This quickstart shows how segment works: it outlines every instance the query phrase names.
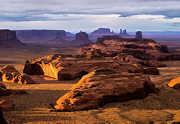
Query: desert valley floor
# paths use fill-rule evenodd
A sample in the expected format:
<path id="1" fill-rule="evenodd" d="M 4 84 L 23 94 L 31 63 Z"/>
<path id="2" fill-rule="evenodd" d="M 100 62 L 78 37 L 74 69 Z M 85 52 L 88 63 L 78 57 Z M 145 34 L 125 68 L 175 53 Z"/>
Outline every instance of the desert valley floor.
<path id="1" fill-rule="evenodd" d="M 161 91 L 157 94 L 151 94 L 144 99 L 138 100 L 133 100 L 125 102 L 118 102 L 110 103 L 98 109 L 88 110 L 84 111 L 68 112 L 57 112 L 52 110 L 51 104 L 54 104 L 56 100 L 70 90 L 73 84 L 77 83 L 77 80 L 69 81 L 57 81 L 46 77 L 40 76 L 31 76 L 38 84 L 19 85 L 13 84 L 6 84 L 8 89 L 25 90 L 28 94 L 17 95 L 13 95 L 6 97 L 7 101 L 13 104 L 14 108 L 13 110 L 4 112 L 5 119 L 7 120 L 9 124 L 171 124 L 174 122 L 180 122 L 180 99 L 179 90 L 172 89 L 167 87 L 168 81 L 174 77 L 179 76 L 180 72 L 180 61 L 176 61 L 170 62 L 164 62 L 167 63 L 168 67 L 159 68 L 160 70 L 160 75 L 156 76 L 151 76 L 152 80 Z M 66 48 L 44 48 L 37 47 L 30 49 L 1 49 L 0 56 L 0 65 L 9 64 L 14 65 L 18 70 L 22 72 L 23 66 L 26 60 L 36 57 L 47 55 L 52 55 L 57 53 L 76 54 L 77 49 L 73 48 L 64 49 Z"/>

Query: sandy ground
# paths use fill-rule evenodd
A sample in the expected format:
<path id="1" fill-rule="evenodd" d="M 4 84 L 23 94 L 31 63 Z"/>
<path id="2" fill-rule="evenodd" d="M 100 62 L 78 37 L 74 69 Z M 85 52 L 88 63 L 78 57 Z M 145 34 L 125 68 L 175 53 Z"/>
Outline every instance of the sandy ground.
<path id="1" fill-rule="evenodd" d="M 180 98 L 179 91 L 167 87 L 166 85 L 169 80 L 174 77 L 178 76 L 180 73 L 180 62 L 168 62 L 169 67 L 163 68 L 160 69 L 162 75 L 158 76 L 151 76 L 152 80 L 161 91 L 157 94 L 150 94 L 147 98 L 139 100 L 134 100 L 123 102 L 110 103 L 98 109 L 90 110 L 86 111 L 66 112 L 54 112 L 50 106 L 50 104 L 54 104 L 57 99 L 64 94 L 69 91 L 73 84 L 78 81 L 62 81 L 48 80 L 44 80 L 42 76 L 35 76 L 31 77 L 37 82 L 37 84 L 27 85 L 21 85 L 7 84 L 7 88 L 11 89 L 20 90 L 25 90 L 28 94 L 10 96 L 8 99 L 14 105 L 14 109 L 11 111 L 7 111 L 4 113 L 5 117 L 10 124 L 170 124 L 173 122 L 180 122 Z M 19 51 L 0 52 L 0 65 L 11 64 L 15 65 L 18 69 L 22 71 L 23 65 L 22 65 L 27 59 L 44 55 L 49 55 L 51 54 L 64 52 L 66 51 L 59 51 L 56 48 L 52 49 L 45 49 L 27 50 L 27 49 Z"/>

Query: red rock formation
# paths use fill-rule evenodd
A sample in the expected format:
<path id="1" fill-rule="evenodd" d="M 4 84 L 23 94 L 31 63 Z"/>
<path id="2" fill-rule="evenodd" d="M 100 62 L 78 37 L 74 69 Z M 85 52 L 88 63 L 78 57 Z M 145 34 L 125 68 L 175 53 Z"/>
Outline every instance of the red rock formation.
<path id="1" fill-rule="evenodd" d="M 117 36 L 104 36 L 106 37 L 99 38 L 97 43 L 92 45 L 86 46 L 80 49 L 80 55 L 89 58 L 91 58 L 112 57 L 125 55 L 126 57 L 130 56 L 134 57 L 131 61 L 135 61 L 139 64 L 141 64 L 144 66 L 155 67 L 159 67 L 166 66 L 159 61 L 176 60 L 180 60 L 180 55 L 168 52 L 168 50 L 167 46 L 161 45 L 158 43 L 150 39 L 144 39 L 140 41 L 137 39 L 129 39 L 121 38 Z M 120 59 L 122 62 L 122 58 L 127 62 L 127 58 L 122 57 Z"/>
<path id="2" fill-rule="evenodd" d="M 81 79 L 78 83 L 73 86 L 72 90 L 63 96 L 58 99 L 55 106 L 55 109 L 62 111 L 72 111 L 90 109 L 98 108 L 98 107 L 103 105 L 109 102 L 116 101 L 123 101 L 133 99 L 137 99 L 146 97 L 149 93 L 155 92 L 155 88 L 154 84 L 151 83 L 150 79 L 146 76 L 135 74 L 131 74 L 127 73 L 125 74 L 117 73 L 112 70 L 105 69 L 101 69 L 99 70 L 95 70 L 84 76 Z"/>
<path id="3" fill-rule="evenodd" d="M 22 72 L 32 75 L 45 75 L 56 79 L 57 80 L 70 80 L 78 78 L 80 78 L 85 74 L 94 70 L 94 69 L 98 69 L 106 67 L 108 69 L 113 69 L 114 71 L 121 72 L 140 73 L 144 73 L 143 68 L 140 64 L 134 63 L 127 63 L 119 61 L 116 60 L 111 58 L 101 59 L 88 59 L 84 58 L 66 57 L 62 57 L 59 55 L 55 55 L 51 56 L 46 56 L 31 60 L 31 61 L 25 64 L 24 71 Z"/>
<path id="4" fill-rule="evenodd" d="M 167 85 L 171 88 L 178 89 L 180 90 L 180 77 L 175 77 L 177 78 L 172 78 L 174 79 L 170 80 L 170 83 L 169 81 Z"/>
<path id="5" fill-rule="evenodd" d="M 19 73 L 13 66 L 8 65 L 6 66 L 2 66 L 4 67 L 0 68 L 1 80 L 3 82 L 10 83 L 25 84 L 33 84 L 35 83 L 28 75 Z"/>

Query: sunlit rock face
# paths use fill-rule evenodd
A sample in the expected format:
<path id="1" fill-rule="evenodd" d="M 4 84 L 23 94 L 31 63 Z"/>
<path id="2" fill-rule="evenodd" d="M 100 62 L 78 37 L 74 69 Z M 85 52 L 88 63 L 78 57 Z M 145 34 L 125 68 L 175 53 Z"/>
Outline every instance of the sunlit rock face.
<path id="1" fill-rule="evenodd" d="M 0 68 L 1 81 L 5 83 L 9 83 L 24 84 L 32 84 L 36 83 L 32 80 L 32 78 L 25 74 L 23 74 L 17 71 L 14 66 L 8 65 L 6 66 L 4 66 Z"/>
<path id="2" fill-rule="evenodd" d="M 105 36 L 101 38 L 99 38 L 97 43 L 95 44 L 93 44 L 80 48 L 80 54 L 85 57 L 90 58 L 98 58 L 113 57 L 121 55 L 129 55 L 133 56 L 137 61 L 138 58 L 139 62 L 144 63 L 144 65 L 155 66 L 155 67 L 159 66 L 163 66 L 163 64 L 160 64 L 160 61 L 180 60 L 180 54 L 178 54 L 170 53 L 167 47 L 167 46 L 159 44 L 153 40 L 149 39 L 145 39 L 139 40 L 135 38 L 122 38 L 118 36 L 114 35 L 115 36 Z"/>
<path id="3" fill-rule="evenodd" d="M 15 47 L 20 46 L 18 47 L 23 46 L 25 46 L 17 39 L 16 34 L 16 33 L 17 32 L 13 31 L 7 29 L 3 29 L 5 30 L 0 30 L 0 47 L 10 47 L 17 46 Z"/>
<path id="4" fill-rule="evenodd" d="M 179 89 L 180 91 L 180 77 L 175 77 L 177 78 L 172 78 L 174 79 L 170 80 L 170 82 L 168 82 L 168 86 L 171 88 Z"/>
<path id="5" fill-rule="evenodd" d="M 137 58 L 147 59 L 151 59 L 153 53 L 164 53 L 165 51 L 165 46 L 162 47 L 159 43 L 157 43 L 154 41 L 150 39 L 143 39 L 143 41 L 139 41 L 138 39 L 126 39 L 116 36 L 104 36 L 106 37 L 99 38 L 97 43 L 92 45 L 86 46 L 82 48 L 81 49 L 81 54 L 84 55 L 89 54 L 89 55 L 95 51 L 99 51 L 100 54 L 99 57 L 113 57 L 117 55 L 117 54 L 124 53 L 131 55 L 132 55 Z"/>
<path id="6" fill-rule="evenodd" d="M 58 80 L 58 75 L 59 71 L 61 71 L 63 69 L 61 56 L 59 55 L 55 55 L 51 56 L 46 56 L 34 59 L 33 59 L 30 61 L 26 61 L 26 64 L 25 64 L 23 72 L 30 75 L 43 75 L 48 76 L 54 78 Z"/>
<path id="7" fill-rule="evenodd" d="M 143 75 L 126 73 L 127 74 L 118 73 L 112 70 L 106 69 L 100 69 L 93 71 L 82 77 L 78 83 L 73 86 L 72 90 L 61 97 L 56 101 L 55 109 L 59 110 L 60 111 L 71 111 L 82 110 L 98 108 L 98 107 L 103 105 L 109 102 L 116 101 L 124 101 L 133 99 L 137 99 L 146 97 L 149 93 L 152 93 L 156 91 L 154 84 L 150 81 L 149 77 Z"/>
<path id="8" fill-rule="evenodd" d="M 62 57 L 61 55 L 55 54 L 57 55 L 47 56 L 42 57 L 35 59 L 30 60 L 32 61 L 27 61 L 24 67 L 24 71 L 23 72 L 30 75 L 43 75 L 51 77 L 57 80 L 73 80 L 79 78 L 80 78 L 84 75 L 94 70 L 103 68 L 110 69 L 111 69 L 117 72 L 122 72 L 137 73 L 141 73 L 143 74 L 145 72 L 143 66 L 135 61 L 135 60 L 137 60 L 132 57 L 126 58 L 127 60 L 127 62 L 122 61 L 118 58 L 95 59 L 78 58 L 74 57 Z M 150 73 L 146 71 L 146 74 Z"/>

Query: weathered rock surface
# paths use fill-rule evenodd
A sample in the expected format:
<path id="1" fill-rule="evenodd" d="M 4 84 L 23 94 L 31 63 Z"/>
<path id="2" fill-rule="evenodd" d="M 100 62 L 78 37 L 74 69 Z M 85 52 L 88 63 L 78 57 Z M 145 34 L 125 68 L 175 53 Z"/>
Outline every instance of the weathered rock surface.
<path id="1" fill-rule="evenodd" d="M 36 83 L 32 80 L 32 78 L 25 74 L 22 74 L 16 70 L 14 66 L 8 65 L 6 66 L 4 66 L 0 68 L 1 77 L 1 81 L 3 82 L 10 83 L 25 84 L 32 84 Z"/>
<path id="2" fill-rule="evenodd" d="M 117 72 L 121 72 L 138 73 L 144 73 L 144 69 L 143 66 L 137 63 L 126 62 L 122 62 L 118 60 L 110 58 L 100 59 L 89 59 L 83 58 L 67 57 L 63 57 L 60 55 L 53 55 L 51 56 L 46 56 L 35 59 L 30 60 L 32 61 L 27 61 L 24 68 L 24 73 L 31 75 L 43 75 L 51 77 L 57 80 L 72 80 L 77 78 L 81 78 L 84 75 L 96 69 L 106 68 L 107 69 L 111 69 Z M 151 74 L 150 72 L 147 73 Z"/>
<path id="3" fill-rule="evenodd" d="M 80 50 L 80 54 L 88 58 L 93 58 L 108 57 L 125 56 L 120 58 L 121 61 L 130 61 L 134 63 L 136 63 L 136 62 L 145 66 L 156 67 L 163 66 L 165 66 L 158 61 L 169 60 L 178 60 L 180 59 L 180 55 L 169 53 L 168 50 L 167 46 L 161 45 L 158 43 L 150 39 L 144 39 L 140 40 L 136 39 L 127 39 L 116 36 L 105 36 L 103 37 L 98 39 L 98 42 L 95 44 L 90 45 L 82 48 Z"/>
<path id="4" fill-rule="evenodd" d="M 25 45 L 19 41 L 16 36 L 16 32 L 14 31 L 9 30 L 5 29 L 4 30 L 0 30 L 0 46 L 3 47 L 15 47 L 13 46 L 17 47 L 21 47 Z"/>
<path id="5" fill-rule="evenodd" d="M 180 77 L 177 77 L 173 79 L 168 83 L 168 86 L 172 88 L 179 89 L 180 91 Z"/>
<path id="6" fill-rule="evenodd" d="M 156 90 L 154 84 L 153 85 L 148 77 L 141 74 L 135 74 L 125 73 L 127 74 L 120 73 L 116 73 L 115 71 L 107 69 L 101 69 L 99 70 L 95 70 L 84 76 L 81 79 L 78 83 L 73 86 L 72 90 L 63 96 L 58 99 L 55 106 L 56 109 L 62 111 L 72 111 L 90 109 L 96 108 L 105 104 L 109 102 L 116 101 L 123 101 L 127 100 L 143 98 L 147 96 L 148 94 L 153 92 Z"/>
<path id="7" fill-rule="evenodd" d="M 52 56 L 46 56 L 35 59 L 32 59 L 30 63 L 30 61 L 26 61 L 26 62 L 23 72 L 30 75 L 44 75 L 55 78 L 56 79 L 58 79 L 58 74 L 63 68 L 63 61 L 60 55 L 56 55 Z"/>

